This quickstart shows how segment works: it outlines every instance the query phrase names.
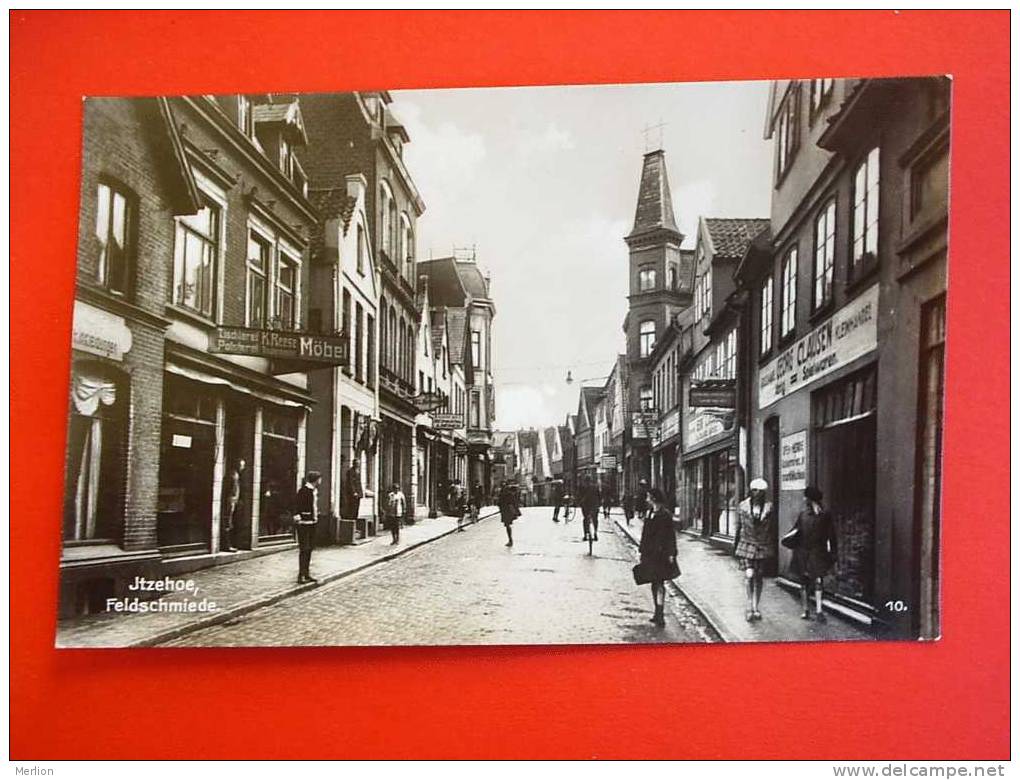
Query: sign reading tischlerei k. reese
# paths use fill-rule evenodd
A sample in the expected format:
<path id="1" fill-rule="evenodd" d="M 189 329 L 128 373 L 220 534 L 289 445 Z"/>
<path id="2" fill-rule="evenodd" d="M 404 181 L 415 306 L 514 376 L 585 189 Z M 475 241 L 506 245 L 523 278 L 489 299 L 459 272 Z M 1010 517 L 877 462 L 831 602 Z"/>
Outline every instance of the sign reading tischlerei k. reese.
<path id="1" fill-rule="evenodd" d="M 340 336 L 307 333 L 292 331 L 268 330 L 232 327 L 218 327 L 210 340 L 209 352 L 216 353 L 309 360 L 335 365 L 347 363 L 347 339 Z"/>
<path id="2" fill-rule="evenodd" d="M 874 285 L 784 351 L 760 370 L 758 384 L 758 406 L 762 409 L 789 394 L 829 374 L 876 349 L 877 345 L 878 285 Z"/>

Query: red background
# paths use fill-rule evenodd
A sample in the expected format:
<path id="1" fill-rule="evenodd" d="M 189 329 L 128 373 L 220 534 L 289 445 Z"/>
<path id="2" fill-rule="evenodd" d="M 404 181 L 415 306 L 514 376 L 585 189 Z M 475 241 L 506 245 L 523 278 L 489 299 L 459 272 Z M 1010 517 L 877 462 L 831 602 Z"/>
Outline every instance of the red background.
<path id="1" fill-rule="evenodd" d="M 11 752 L 16 759 L 381 757 L 1002 758 L 1009 755 L 1009 380 L 1008 373 L 1009 195 L 1009 12 L 887 12 L 360 12 L 356 13 L 212 12 L 13 12 L 11 28 Z M 742 646 L 147 650 L 55 651 L 54 643 L 63 463 L 80 158 L 82 95 L 315 90 L 953 73 L 952 186 L 944 500 L 944 637 L 940 642 Z"/>

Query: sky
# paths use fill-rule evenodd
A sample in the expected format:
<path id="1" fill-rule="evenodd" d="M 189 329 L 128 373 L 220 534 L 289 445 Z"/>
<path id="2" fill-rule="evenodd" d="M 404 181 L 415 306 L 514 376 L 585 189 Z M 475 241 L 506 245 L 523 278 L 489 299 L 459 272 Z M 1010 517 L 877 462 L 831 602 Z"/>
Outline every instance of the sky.
<path id="1" fill-rule="evenodd" d="M 448 256 L 454 247 L 475 247 L 479 264 L 491 274 L 491 292 L 496 308 L 493 355 L 495 369 L 497 430 L 562 424 L 567 414 L 576 412 L 580 382 L 566 383 L 568 369 L 574 379 L 602 385 L 624 343 L 622 324 L 628 305 L 628 250 L 623 240 L 633 222 L 647 128 L 664 123 L 661 136 L 677 219 L 687 248 L 693 246 L 698 217 L 768 217 L 771 188 L 771 144 L 762 138 L 769 82 L 392 91 L 394 113 L 405 124 L 411 139 L 403 158 L 427 206 L 417 225 L 418 257 Z M 653 147 L 658 146 L 660 130 L 649 132 Z"/>

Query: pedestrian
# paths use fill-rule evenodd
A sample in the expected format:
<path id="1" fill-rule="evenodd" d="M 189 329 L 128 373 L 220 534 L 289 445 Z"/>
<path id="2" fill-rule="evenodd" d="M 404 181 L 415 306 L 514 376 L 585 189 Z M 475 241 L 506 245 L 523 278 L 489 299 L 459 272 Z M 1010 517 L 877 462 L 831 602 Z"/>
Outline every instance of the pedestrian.
<path id="1" fill-rule="evenodd" d="M 621 502 L 627 525 L 630 526 L 634 513 L 634 498 L 630 491 L 625 491 Z"/>
<path id="2" fill-rule="evenodd" d="M 513 547 L 512 522 L 521 515 L 516 487 L 512 484 L 504 483 L 498 499 L 498 503 L 501 516 L 501 520 L 505 527 L 508 540 L 506 546 Z"/>
<path id="3" fill-rule="evenodd" d="M 665 581 L 673 579 L 680 574 L 676 561 L 677 557 L 677 548 L 671 513 L 666 507 L 665 494 L 656 487 L 648 493 L 652 508 L 649 518 L 643 525 L 639 547 L 640 563 L 650 581 L 654 610 L 651 622 L 658 626 L 664 626 Z"/>
<path id="4" fill-rule="evenodd" d="M 760 605 L 764 573 L 767 563 L 773 556 L 771 537 L 774 520 L 772 503 L 767 500 L 768 484 L 763 478 L 755 478 L 750 485 L 750 495 L 741 502 L 738 508 L 737 524 L 734 542 L 734 552 L 744 573 L 747 604 L 745 617 L 748 622 L 761 620 Z"/>
<path id="5" fill-rule="evenodd" d="M 316 471 L 310 471 L 305 475 L 304 483 L 297 493 L 295 500 L 295 509 L 294 520 L 299 552 L 298 558 L 299 568 L 298 583 L 314 583 L 318 581 L 310 575 L 310 563 L 314 542 L 315 530 L 318 517 L 318 488 L 321 481 L 321 474 Z"/>
<path id="6" fill-rule="evenodd" d="M 802 584 L 802 619 L 810 620 L 809 601 L 809 589 L 813 589 L 815 604 L 815 617 L 820 622 L 825 622 L 826 618 L 822 606 L 822 580 L 829 572 L 836 558 L 836 539 L 835 528 L 830 514 L 822 505 L 823 493 L 812 485 L 803 490 L 804 505 L 797 517 L 790 534 L 784 537 L 784 545 L 792 533 L 793 552 L 791 571 Z"/>
<path id="7" fill-rule="evenodd" d="M 552 497 L 554 510 L 552 517 L 553 522 L 558 523 L 559 521 L 559 515 L 562 505 L 564 497 L 564 492 L 562 480 L 555 480 L 552 486 Z"/>
<path id="8" fill-rule="evenodd" d="M 361 499 L 364 493 L 358 460 L 354 460 L 345 475 L 343 486 L 341 515 L 344 519 L 353 520 L 358 518 Z"/>
<path id="9" fill-rule="evenodd" d="M 228 475 L 227 508 L 221 530 L 221 549 L 226 552 L 237 552 L 234 542 L 234 533 L 239 523 L 242 507 L 242 488 L 243 476 L 246 466 L 245 458 L 238 458 Z"/>
<path id="10" fill-rule="evenodd" d="M 391 533 L 391 545 L 395 545 L 399 543 L 400 530 L 406 509 L 406 498 L 398 483 L 393 483 L 387 496 L 386 507 L 386 527 Z"/>
<path id="11" fill-rule="evenodd" d="M 603 508 L 604 518 L 608 520 L 613 502 L 611 494 L 607 487 L 604 492 L 602 504 Z"/>
<path id="12" fill-rule="evenodd" d="M 583 525 L 583 541 L 591 540 L 598 541 L 598 517 L 601 502 L 598 483 L 593 479 L 589 477 L 583 483 L 581 495 L 581 505 Z"/>
<path id="13" fill-rule="evenodd" d="M 644 520 L 647 516 L 649 505 L 649 489 L 647 481 L 642 478 L 639 482 L 636 498 L 636 508 L 639 519 Z"/>
<path id="14" fill-rule="evenodd" d="M 484 504 L 484 496 L 485 492 L 481 483 L 476 482 L 472 491 L 472 495 L 470 505 L 470 510 L 472 523 L 478 523 L 480 516 L 480 511 Z"/>

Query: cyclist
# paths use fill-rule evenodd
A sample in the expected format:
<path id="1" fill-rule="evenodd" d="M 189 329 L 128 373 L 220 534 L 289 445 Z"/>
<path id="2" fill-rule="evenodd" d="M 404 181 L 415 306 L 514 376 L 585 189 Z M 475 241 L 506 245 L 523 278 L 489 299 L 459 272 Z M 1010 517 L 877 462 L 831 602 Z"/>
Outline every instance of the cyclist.
<path id="1" fill-rule="evenodd" d="M 583 521 L 583 541 L 598 541 L 598 517 L 601 501 L 599 487 L 596 481 L 589 477 L 585 479 L 582 485 L 580 499 Z"/>

